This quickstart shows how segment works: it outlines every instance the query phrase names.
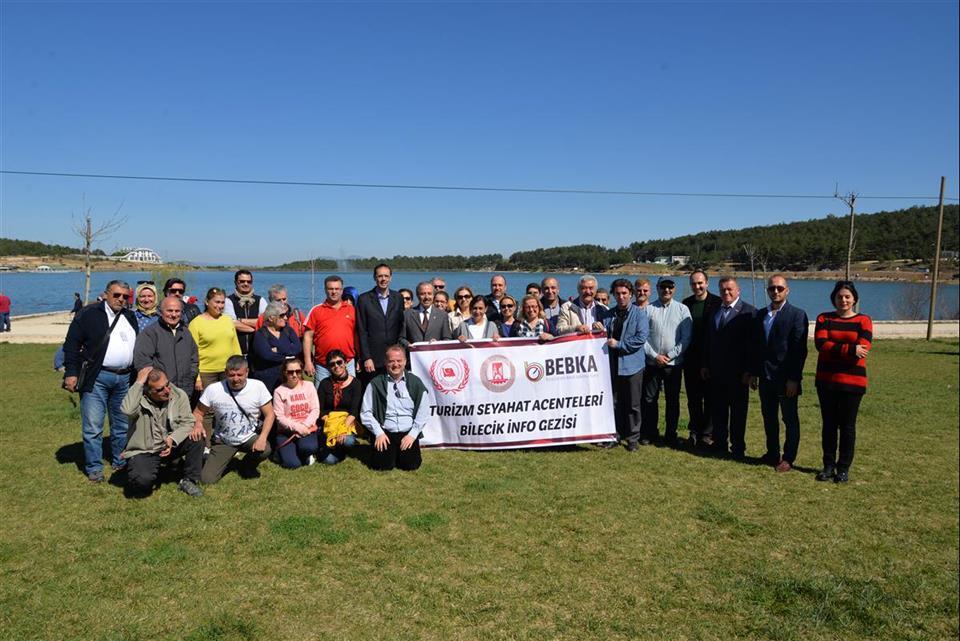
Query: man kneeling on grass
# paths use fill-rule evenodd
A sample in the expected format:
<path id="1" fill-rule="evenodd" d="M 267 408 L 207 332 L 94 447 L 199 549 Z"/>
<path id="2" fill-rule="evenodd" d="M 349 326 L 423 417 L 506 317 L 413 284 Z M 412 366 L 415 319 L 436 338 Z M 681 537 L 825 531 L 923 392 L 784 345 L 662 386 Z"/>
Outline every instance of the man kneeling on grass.
<path id="1" fill-rule="evenodd" d="M 205 484 L 212 484 L 219 481 L 237 452 L 243 451 L 245 455 L 238 471 L 244 478 L 256 478 L 260 476 L 257 466 L 269 456 L 271 450 L 268 439 L 274 420 L 271 395 L 261 381 L 248 378 L 249 370 L 245 357 L 236 354 L 227 360 L 225 369 L 226 379 L 209 385 L 202 393 L 193 414 L 195 426 L 189 438 L 200 443 L 205 437 L 202 422 L 205 411 L 212 408 L 215 418 L 215 425 L 210 452 L 202 468 L 201 481 Z"/>
<path id="2" fill-rule="evenodd" d="M 406 357 L 404 348 L 399 345 L 394 345 L 386 349 L 386 372 L 373 378 L 364 393 L 360 416 L 362 423 L 375 437 L 371 468 L 379 470 L 390 470 L 396 468 L 409 471 L 418 469 L 422 463 L 418 438 L 430 415 L 428 394 L 425 386 L 419 378 L 406 370 Z"/>
<path id="3" fill-rule="evenodd" d="M 171 384 L 165 372 L 160 369 L 148 366 L 140 369 L 135 383 L 131 385 L 121 405 L 121 411 L 127 417 L 129 426 L 127 444 L 121 456 L 126 461 L 128 472 L 127 489 L 133 496 L 146 496 L 153 490 L 162 462 L 174 460 L 182 456 L 184 460 L 184 475 L 178 486 L 180 490 L 193 497 L 199 497 L 204 493 L 198 486 L 202 466 L 203 442 L 188 438 L 194 426 L 194 418 L 190 410 L 190 400 L 187 393 Z"/>

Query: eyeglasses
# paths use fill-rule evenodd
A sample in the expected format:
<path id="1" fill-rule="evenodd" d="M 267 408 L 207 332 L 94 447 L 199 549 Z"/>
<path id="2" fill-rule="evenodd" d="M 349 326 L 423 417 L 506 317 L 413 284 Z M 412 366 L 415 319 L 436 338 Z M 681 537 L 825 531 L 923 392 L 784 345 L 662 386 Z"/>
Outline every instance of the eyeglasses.
<path id="1" fill-rule="evenodd" d="M 127 294 L 119 292 L 115 292 L 110 294 L 110 297 L 114 299 L 118 299 L 125 298 Z"/>
<path id="2" fill-rule="evenodd" d="M 434 285 L 435 290 L 439 290 L 441 291 L 445 289 L 445 285 L 441 285 Z"/>
<path id="3" fill-rule="evenodd" d="M 137 280 L 137 285 L 141 285 L 145 284 L 154 285 L 154 281 L 150 280 L 139 280 L 138 282 Z"/>
<path id="4" fill-rule="evenodd" d="M 185 291 L 185 289 L 173 288 L 171 288 L 167 290 L 168 295 L 169 294 L 183 294 Z"/>
<path id="5" fill-rule="evenodd" d="M 502 304 L 500 305 L 501 309 L 514 309 L 516 306 L 512 304 Z"/>
<path id="6" fill-rule="evenodd" d="M 458 299 L 470 299 L 472 296 L 468 294 L 459 294 L 455 296 Z"/>
<path id="7" fill-rule="evenodd" d="M 412 301 L 412 297 L 408 296 L 401 296 L 402 300 L 405 301 Z"/>
<path id="8" fill-rule="evenodd" d="M 767 291 L 773 293 L 778 293 L 782 292 L 786 290 L 786 287 L 782 286 L 778 286 L 772 285 L 767 287 Z"/>
<path id="9" fill-rule="evenodd" d="M 252 284 L 253 280 L 251 279 L 243 279 L 239 280 L 236 280 L 237 284 Z"/>
<path id="10" fill-rule="evenodd" d="M 674 285 L 669 285 L 663 284 L 659 286 L 660 288 L 661 289 L 672 290 L 676 289 Z"/>
<path id="11" fill-rule="evenodd" d="M 341 360 L 337 360 L 331 361 L 327 363 L 328 367 L 339 367 L 345 365 L 345 361 Z"/>
<path id="12" fill-rule="evenodd" d="M 286 370 L 285 374 L 289 376 L 291 375 L 295 375 L 299 376 L 303 373 L 301 369 L 296 369 L 298 370 Z"/>

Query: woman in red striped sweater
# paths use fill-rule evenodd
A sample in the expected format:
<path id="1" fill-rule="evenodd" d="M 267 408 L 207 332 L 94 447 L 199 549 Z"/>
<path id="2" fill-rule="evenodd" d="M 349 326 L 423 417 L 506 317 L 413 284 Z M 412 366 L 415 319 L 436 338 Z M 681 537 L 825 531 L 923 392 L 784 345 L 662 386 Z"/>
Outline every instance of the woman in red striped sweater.
<path id="1" fill-rule="evenodd" d="M 818 352 L 816 383 L 823 423 L 822 431 L 823 469 L 815 478 L 819 481 L 847 482 L 849 468 L 853 461 L 856 435 L 856 419 L 860 403 L 867 387 L 866 360 L 872 341 L 872 322 L 869 316 L 854 311 L 859 297 L 853 282 L 838 280 L 830 297 L 837 311 L 823 313 L 817 317 L 815 329 L 815 345 Z M 837 450 L 839 433 L 839 457 Z"/>

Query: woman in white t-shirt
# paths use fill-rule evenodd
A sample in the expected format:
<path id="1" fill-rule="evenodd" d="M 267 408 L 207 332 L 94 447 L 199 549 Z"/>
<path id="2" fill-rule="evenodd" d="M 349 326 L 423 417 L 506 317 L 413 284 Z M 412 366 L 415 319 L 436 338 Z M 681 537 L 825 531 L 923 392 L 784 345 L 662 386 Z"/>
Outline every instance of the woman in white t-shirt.
<path id="1" fill-rule="evenodd" d="M 470 317 L 461 323 L 457 331 L 457 338 L 462 342 L 469 340 L 492 340 L 497 341 L 500 337 L 495 323 L 488 321 L 486 314 L 487 304 L 485 298 L 480 295 L 475 295 L 470 302 Z"/>

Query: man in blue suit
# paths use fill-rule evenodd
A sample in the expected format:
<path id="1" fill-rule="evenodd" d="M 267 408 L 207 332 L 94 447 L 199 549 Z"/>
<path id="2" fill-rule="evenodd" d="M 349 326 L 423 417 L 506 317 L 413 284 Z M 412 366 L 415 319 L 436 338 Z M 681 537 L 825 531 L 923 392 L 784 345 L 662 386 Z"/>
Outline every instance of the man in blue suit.
<path id="1" fill-rule="evenodd" d="M 798 408 L 803 368 L 807 355 L 808 318 L 805 311 L 786 302 L 790 289 L 783 275 L 777 274 L 768 278 L 767 289 L 770 305 L 757 311 L 754 324 L 753 356 L 751 360 L 750 387 L 759 390 L 767 450 L 764 461 L 775 466 L 778 472 L 790 471 L 797 454 L 800 435 Z M 778 411 L 782 414 L 786 435 L 781 458 Z"/>
<path id="2" fill-rule="evenodd" d="M 646 359 L 644 347 L 649 331 L 649 318 L 646 311 L 632 304 L 633 288 L 628 279 L 616 279 L 610 289 L 616 304 L 604 312 L 602 324 L 608 335 L 607 345 L 609 352 L 615 408 L 615 422 L 618 435 L 625 443 L 628 451 L 633 452 L 638 449 L 641 435 L 642 417 L 643 378 Z"/>
<path id="3" fill-rule="evenodd" d="M 719 280 L 721 305 L 707 321 L 704 345 L 704 365 L 700 374 L 709 383 L 712 407 L 714 447 L 720 455 L 731 453 L 735 459 L 742 460 L 745 456 L 745 433 L 749 395 L 749 361 L 756 308 L 740 299 L 740 287 L 734 277 L 726 276 Z"/>

